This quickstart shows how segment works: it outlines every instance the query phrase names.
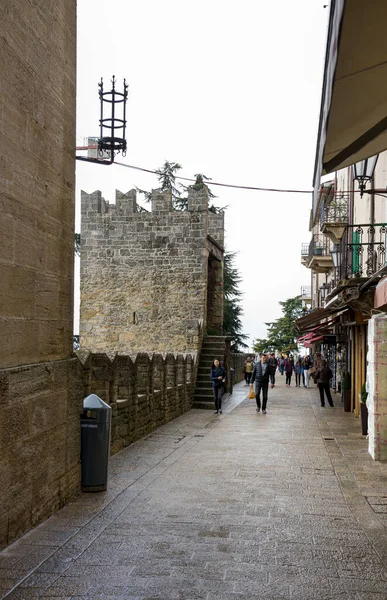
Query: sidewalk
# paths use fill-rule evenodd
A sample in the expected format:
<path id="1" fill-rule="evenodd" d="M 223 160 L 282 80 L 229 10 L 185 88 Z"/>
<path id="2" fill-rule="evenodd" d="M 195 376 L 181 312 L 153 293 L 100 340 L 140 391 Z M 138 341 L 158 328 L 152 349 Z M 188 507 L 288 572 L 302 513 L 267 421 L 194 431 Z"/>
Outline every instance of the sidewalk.
<path id="1" fill-rule="evenodd" d="M 225 403 L 223 415 L 214 415 L 211 411 L 192 410 L 112 457 L 108 492 L 83 495 L 0 554 L 0 598 L 23 600 L 46 598 L 61 600 L 148 600 L 162 598 L 166 600 L 283 600 L 387 600 L 387 464 L 374 463 L 367 452 L 367 441 L 360 433 L 360 423 L 352 414 L 344 413 L 339 396 L 334 396 L 335 408 L 321 408 L 316 389 L 285 388 L 282 376 L 277 375 L 277 386 L 269 392 L 268 415 L 256 414 L 254 401 L 246 399 L 248 387 L 240 382 Z"/>

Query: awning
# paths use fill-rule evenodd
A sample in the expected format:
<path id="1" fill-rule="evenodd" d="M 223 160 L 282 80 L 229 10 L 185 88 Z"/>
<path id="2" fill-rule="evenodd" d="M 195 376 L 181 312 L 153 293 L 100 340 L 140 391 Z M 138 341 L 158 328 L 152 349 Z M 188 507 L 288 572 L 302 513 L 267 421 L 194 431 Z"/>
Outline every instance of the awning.
<path id="1" fill-rule="evenodd" d="M 296 320 L 295 325 L 297 330 L 301 332 L 306 330 L 311 326 L 317 323 L 326 316 L 326 311 L 321 308 L 317 308 L 308 314 Z"/>
<path id="2" fill-rule="evenodd" d="M 307 315 L 296 320 L 295 323 L 296 330 L 305 336 L 311 332 L 314 336 L 317 332 L 321 333 L 325 329 L 333 325 L 337 321 L 339 316 L 347 312 L 348 308 L 339 307 L 341 308 L 325 308 L 320 308 L 313 311 Z"/>
<path id="3" fill-rule="evenodd" d="M 314 336 L 309 339 L 305 344 L 305 347 L 309 348 L 312 343 L 315 343 L 319 341 L 323 340 L 323 336 L 321 335 L 317 336 Z"/>
<path id="4" fill-rule="evenodd" d="M 379 153 L 387 148 L 387 37 L 386 33 L 387 11 L 387 0 L 375 0 L 367 4 L 362 0 L 331 0 L 320 117 L 314 176 L 314 213 L 317 209 L 318 193 L 321 175 L 332 172 Z"/>

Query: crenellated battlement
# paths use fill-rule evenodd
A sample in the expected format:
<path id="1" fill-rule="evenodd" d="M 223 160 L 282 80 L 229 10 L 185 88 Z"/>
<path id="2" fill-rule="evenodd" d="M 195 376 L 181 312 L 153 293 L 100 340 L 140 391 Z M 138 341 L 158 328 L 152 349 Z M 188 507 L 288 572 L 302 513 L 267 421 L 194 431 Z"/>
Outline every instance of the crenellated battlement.
<path id="1" fill-rule="evenodd" d="M 159 189 L 152 190 L 152 200 L 149 208 L 146 212 L 140 211 L 137 202 L 137 191 L 132 189 L 125 193 L 116 189 L 115 203 L 111 203 L 103 197 L 101 191 L 97 190 L 89 194 L 85 191 L 81 191 L 81 211 L 82 215 L 101 214 L 114 214 L 115 216 L 136 215 L 142 215 L 152 213 L 156 214 L 165 213 L 171 213 L 179 218 L 189 212 L 208 212 L 208 191 L 204 188 L 200 190 L 190 189 L 188 193 L 188 206 L 187 210 L 177 210 L 173 208 L 172 197 L 172 192 L 164 192 Z M 221 216 L 211 213 L 209 213 L 214 216 Z"/>
<path id="2" fill-rule="evenodd" d="M 189 191 L 187 210 L 182 211 L 173 209 L 171 193 L 154 190 L 152 196 L 151 211 L 138 211 L 136 189 L 123 193 L 117 190 L 115 204 L 107 202 L 99 190 L 89 194 L 82 192 L 81 253 L 81 321 L 80 325 L 81 347 L 94 352 L 196 352 L 200 347 L 205 325 L 209 314 L 217 327 L 221 327 L 223 301 L 221 296 L 224 216 L 208 212 L 208 194 L 206 188 Z"/>

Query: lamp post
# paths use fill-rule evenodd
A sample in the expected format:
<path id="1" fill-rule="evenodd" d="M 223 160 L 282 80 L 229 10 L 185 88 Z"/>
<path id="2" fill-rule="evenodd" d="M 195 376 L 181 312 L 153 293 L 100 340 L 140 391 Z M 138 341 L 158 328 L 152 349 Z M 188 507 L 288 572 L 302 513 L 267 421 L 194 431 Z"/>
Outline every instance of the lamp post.
<path id="1" fill-rule="evenodd" d="M 360 197 L 362 197 L 364 193 L 367 183 L 372 180 L 378 158 L 378 155 L 365 159 L 353 165 L 353 177 L 359 184 Z"/>
<path id="2" fill-rule="evenodd" d="M 331 250 L 330 252 L 332 257 L 333 264 L 335 269 L 337 280 L 339 280 L 341 276 L 342 254 L 342 249 L 341 244 L 335 244 Z"/>

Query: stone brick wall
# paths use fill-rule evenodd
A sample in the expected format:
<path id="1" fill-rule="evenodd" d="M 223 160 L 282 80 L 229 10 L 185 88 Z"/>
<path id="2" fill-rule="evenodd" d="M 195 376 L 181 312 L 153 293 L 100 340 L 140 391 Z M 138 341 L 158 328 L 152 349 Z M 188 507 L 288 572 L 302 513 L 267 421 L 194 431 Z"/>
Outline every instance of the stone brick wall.
<path id="1" fill-rule="evenodd" d="M 72 354 L 75 171 L 76 0 L 7 0 L 0 4 L 0 283 L 0 545 L 5 545 L 50 514 L 79 491 L 79 413 L 80 405 L 78 363 Z"/>
<path id="2" fill-rule="evenodd" d="M 1 448 L 0 461 L 0 549 L 49 516 L 80 492 L 80 417 L 84 397 L 94 392 L 112 406 L 112 425 L 111 452 L 115 453 L 191 408 L 197 369 L 196 355 L 150 355 L 143 353 L 136 356 L 116 355 L 112 360 L 105 354 L 91 354 L 81 351 L 78 358 L 0 370 L 0 404 L 1 410 L 0 431 Z"/>
<path id="3" fill-rule="evenodd" d="M 248 353 L 231 353 L 231 365 L 234 370 L 234 384 L 244 380 L 243 366 L 248 356 L 252 355 Z"/>
<path id="4" fill-rule="evenodd" d="M 122 353 L 153 352 L 196 352 L 201 348 L 202 335 L 207 319 L 208 258 L 223 260 L 222 238 L 223 216 L 208 213 L 208 193 L 204 190 L 189 192 L 188 211 L 173 211 L 171 195 L 154 191 L 151 212 L 137 212 L 136 193 L 134 189 L 126 194 L 117 192 L 116 205 L 106 202 L 99 191 L 89 194 L 82 192 L 81 261 L 81 310 L 80 327 L 81 347 L 94 352 L 118 352 Z M 218 319 L 222 320 L 222 302 L 217 308 Z M 209 231 L 218 238 L 219 242 L 209 240 Z"/>
<path id="5" fill-rule="evenodd" d="M 0 149 L 1 182 L 0 187 L 0 368 L 66 358 L 72 353 L 73 293 L 74 195 L 75 170 L 74 159 L 75 137 L 75 120 L 76 0 L 59 0 L 55 2 L 32 2 L 25 0 L 8 0 L 0 4 L 0 70 L 1 74 Z"/>
<path id="6" fill-rule="evenodd" d="M 85 395 L 95 393 L 112 407 L 112 425 L 111 450 L 113 454 L 178 416 L 192 407 L 194 387 L 197 367 L 196 356 L 165 354 L 167 355 L 141 353 L 136 356 L 118 355 L 111 359 L 105 354 L 91 354 L 80 352 L 82 358 L 85 376 Z"/>
<path id="7" fill-rule="evenodd" d="M 80 488 L 80 433 L 79 416 L 82 408 L 83 390 L 83 368 L 76 357 L 70 360 L 54 361 L 0 370 L 0 441 L 1 445 L 0 460 L 0 547 L 6 545 L 47 517 L 78 493 Z"/>

